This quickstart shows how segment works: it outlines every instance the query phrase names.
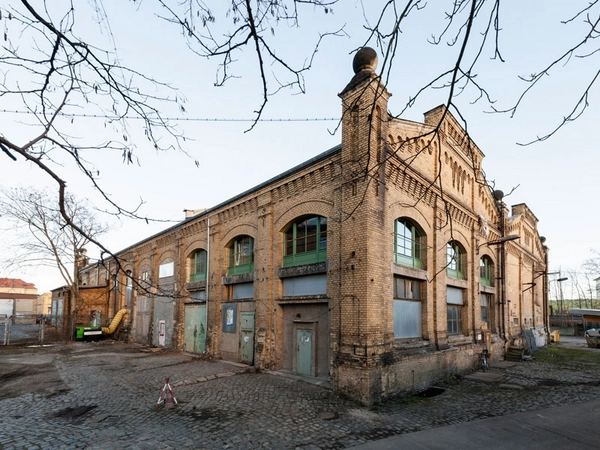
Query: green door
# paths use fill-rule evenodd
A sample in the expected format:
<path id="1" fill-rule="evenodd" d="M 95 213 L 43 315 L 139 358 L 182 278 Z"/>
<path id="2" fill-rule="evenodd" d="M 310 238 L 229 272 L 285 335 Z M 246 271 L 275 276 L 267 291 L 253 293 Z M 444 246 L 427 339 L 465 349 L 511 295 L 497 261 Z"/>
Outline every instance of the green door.
<path id="1" fill-rule="evenodd" d="M 297 349 L 296 356 L 296 373 L 309 376 L 312 375 L 312 329 L 297 329 L 296 338 Z"/>
<path id="2" fill-rule="evenodd" d="M 188 352 L 197 353 L 204 353 L 206 341 L 206 304 L 192 304 L 185 307 L 184 332 L 184 350 Z"/>
<path id="3" fill-rule="evenodd" d="M 254 312 L 240 312 L 240 342 L 239 361 L 245 363 L 252 365 L 253 364 L 254 346 L 254 320 L 255 316 Z"/>

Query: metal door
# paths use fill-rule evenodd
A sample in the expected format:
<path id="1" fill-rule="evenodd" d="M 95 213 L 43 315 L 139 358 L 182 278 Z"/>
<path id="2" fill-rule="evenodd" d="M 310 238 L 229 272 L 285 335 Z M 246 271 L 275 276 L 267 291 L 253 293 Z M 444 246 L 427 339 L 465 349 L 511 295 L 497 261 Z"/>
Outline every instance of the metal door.
<path id="1" fill-rule="evenodd" d="M 150 327 L 151 302 L 149 297 L 143 296 L 138 296 L 135 309 L 135 316 L 134 341 L 143 344 L 149 344 L 150 342 L 149 335 Z"/>
<path id="2" fill-rule="evenodd" d="M 253 364 L 254 348 L 254 324 L 255 312 L 240 312 L 240 342 L 239 361 L 248 364 Z"/>
<path id="3" fill-rule="evenodd" d="M 311 376 L 312 372 L 312 329 L 297 329 L 296 336 L 296 343 L 297 347 L 296 356 L 296 371 L 298 374 Z"/>
<path id="4" fill-rule="evenodd" d="M 206 304 L 191 304 L 185 306 L 184 331 L 184 350 L 188 352 L 199 353 L 204 353 L 206 346 Z"/>
<path id="5" fill-rule="evenodd" d="M 152 344 L 156 346 L 163 346 L 171 349 L 174 329 L 173 323 L 174 313 L 174 301 L 172 297 L 156 297 L 154 300 L 154 312 Z M 161 322 L 164 322 L 162 330 L 161 328 Z M 160 333 L 164 333 L 162 337 Z"/>
<path id="6" fill-rule="evenodd" d="M 63 311 L 64 299 L 58 299 L 52 300 L 51 309 L 51 317 L 52 315 L 51 324 L 58 328 L 62 328 L 63 320 Z"/>

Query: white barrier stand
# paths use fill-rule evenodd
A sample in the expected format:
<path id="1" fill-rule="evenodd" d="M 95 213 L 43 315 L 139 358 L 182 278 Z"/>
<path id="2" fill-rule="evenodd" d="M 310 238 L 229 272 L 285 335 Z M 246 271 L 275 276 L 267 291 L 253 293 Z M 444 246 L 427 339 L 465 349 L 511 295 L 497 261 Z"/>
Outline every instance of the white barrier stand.
<path id="1" fill-rule="evenodd" d="M 175 397 L 172 389 L 169 383 L 169 378 L 165 378 L 165 384 L 160 394 L 157 402 L 155 406 L 155 410 L 159 408 L 162 403 L 165 410 L 174 408 L 177 404 L 177 401 Z"/>

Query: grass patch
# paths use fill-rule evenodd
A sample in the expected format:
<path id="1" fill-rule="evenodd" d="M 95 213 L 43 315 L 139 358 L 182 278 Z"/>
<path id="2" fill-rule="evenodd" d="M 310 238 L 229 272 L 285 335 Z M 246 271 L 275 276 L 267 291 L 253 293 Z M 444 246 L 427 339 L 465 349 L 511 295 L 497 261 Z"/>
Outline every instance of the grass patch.
<path id="1" fill-rule="evenodd" d="M 559 347 L 546 346 L 534 353 L 535 360 L 537 361 L 556 364 L 570 364 L 575 363 L 596 364 L 600 367 L 600 353 L 582 349 L 557 348 Z"/>

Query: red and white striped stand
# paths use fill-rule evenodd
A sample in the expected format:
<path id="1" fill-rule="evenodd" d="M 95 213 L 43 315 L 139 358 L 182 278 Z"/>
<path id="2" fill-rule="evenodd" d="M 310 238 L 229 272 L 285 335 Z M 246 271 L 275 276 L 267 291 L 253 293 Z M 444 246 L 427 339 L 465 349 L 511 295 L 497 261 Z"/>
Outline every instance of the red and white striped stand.
<path id="1" fill-rule="evenodd" d="M 157 402 L 155 406 L 155 410 L 159 408 L 160 405 L 163 404 L 164 409 L 168 410 L 173 408 L 177 405 L 177 401 L 175 397 L 172 389 L 169 383 L 169 378 L 165 378 L 165 384 L 160 394 Z"/>

